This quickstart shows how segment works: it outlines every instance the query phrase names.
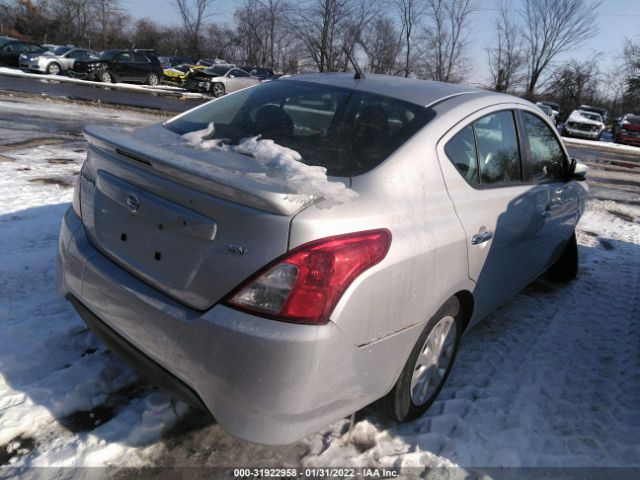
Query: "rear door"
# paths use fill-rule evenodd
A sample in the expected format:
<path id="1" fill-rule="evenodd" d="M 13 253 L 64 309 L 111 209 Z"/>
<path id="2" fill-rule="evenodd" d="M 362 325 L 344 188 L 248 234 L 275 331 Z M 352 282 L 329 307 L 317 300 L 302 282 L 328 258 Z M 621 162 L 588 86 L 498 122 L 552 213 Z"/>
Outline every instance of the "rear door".
<path id="1" fill-rule="evenodd" d="M 474 317 L 480 318 L 509 298 L 530 280 L 536 269 L 536 263 L 532 256 L 532 240 L 541 228 L 541 219 L 536 214 L 535 201 L 530 191 L 531 187 L 524 182 L 520 144 L 513 110 L 486 111 L 477 113 L 450 131 L 439 143 L 438 150 L 449 193 L 467 237 L 469 277 L 476 282 Z"/>
<path id="2" fill-rule="evenodd" d="M 114 73 L 118 76 L 118 80 L 123 81 L 131 81 L 134 76 L 134 63 L 133 54 L 129 52 L 124 52 L 115 56 L 112 61 L 112 66 Z"/>
<path id="3" fill-rule="evenodd" d="M 143 82 L 147 82 L 148 75 L 151 71 L 151 62 L 143 53 L 139 52 L 135 52 L 133 55 L 134 59 L 133 66 L 132 64 L 133 77 L 136 81 Z"/>

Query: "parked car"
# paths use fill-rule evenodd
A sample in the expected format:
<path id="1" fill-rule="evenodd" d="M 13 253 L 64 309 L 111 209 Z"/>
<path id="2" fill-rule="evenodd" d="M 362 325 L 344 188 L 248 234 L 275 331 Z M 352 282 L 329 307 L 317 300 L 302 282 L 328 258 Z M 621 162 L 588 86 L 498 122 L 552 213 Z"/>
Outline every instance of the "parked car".
<path id="1" fill-rule="evenodd" d="M 640 145 L 640 115 L 626 114 L 620 119 L 619 127 L 616 131 L 614 137 L 616 142 L 623 144 Z"/>
<path id="2" fill-rule="evenodd" d="M 203 70 L 209 67 L 202 65 L 182 64 L 174 67 L 164 69 L 163 72 L 165 82 L 175 84 L 183 87 L 190 73 L 195 70 Z"/>
<path id="3" fill-rule="evenodd" d="M 189 73 L 184 85 L 188 91 L 210 93 L 214 96 L 217 97 L 245 88 L 259 84 L 260 80 L 243 70 L 226 66 L 215 65 L 202 70 L 194 70 Z"/>
<path id="4" fill-rule="evenodd" d="M 41 53 L 47 50 L 40 45 L 25 41 L 14 39 L 10 37 L 0 37 L 0 65 L 12 67 L 19 67 L 19 58 L 22 53 Z"/>
<path id="5" fill-rule="evenodd" d="M 279 77 L 275 74 L 272 70 L 267 68 L 247 65 L 243 66 L 238 67 L 247 72 L 251 75 L 263 81 L 268 80 L 273 80 Z"/>
<path id="6" fill-rule="evenodd" d="M 609 118 L 608 113 L 609 112 L 605 109 L 600 107 L 594 107 L 587 105 L 581 105 L 577 110 L 595 113 L 599 114 L 602 118 L 603 123 L 607 123 Z"/>
<path id="7" fill-rule="evenodd" d="M 536 105 L 539 108 L 548 116 L 551 122 L 555 125 L 557 125 L 557 115 L 555 111 L 549 106 L 539 102 L 537 102 Z"/>
<path id="8" fill-rule="evenodd" d="M 78 60 L 74 63 L 73 69 L 69 71 L 70 76 L 107 83 L 120 82 L 127 82 L 146 83 L 150 85 L 158 85 L 163 77 L 163 70 L 156 55 L 152 51 L 144 50 L 129 50 L 113 49 L 103 51 L 88 59 Z"/>
<path id="9" fill-rule="evenodd" d="M 536 103 L 539 104 L 545 105 L 549 107 L 553 110 L 555 116 L 555 120 L 556 124 L 559 122 L 561 117 L 562 113 L 560 106 L 557 102 L 545 100 L 543 100 Z"/>
<path id="10" fill-rule="evenodd" d="M 572 136 L 595 140 L 598 140 L 605 129 L 604 123 L 600 114 L 592 112 L 578 110 L 574 110 L 568 118 L 564 125 L 563 131 L 563 135 L 568 136 Z"/>
<path id="11" fill-rule="evenodd" d="M 65 72 L 72 68 L 76 60 L 85 60 L 93 57 L 96 54 L 90 50 L 81 48 L 60 47 L 40 53 L 24 53 L 19 56 L 19 67 L 24 70 L 34 71 L 44 73 L 55 75 Z"/>
<path id="12" fill-rule="evenodd" d="M 60 290 L 113 353 L 192 404 L 211 412 L 223 428 L 241 438 L 265 444 L 288 444 L 379 399 L 393 419 L 403 422 L 421 416 L 436 398 L 449 373 L 464 332 L 546 270 L 558 281 L 574 279 L 579 264 L 574 228 L 586 205 L 585 166 L 570 158 L 552 123 L 532 103 L 515 97 L 458 85 L 375 75 L 354 82 L 352 73 L 295 75 L 219 98 L 160 124 L 125 132 L 102 126 L 85 128 L 90 153 L 81 169 L 72 204 L 62 222 L 59 247 Z"/>

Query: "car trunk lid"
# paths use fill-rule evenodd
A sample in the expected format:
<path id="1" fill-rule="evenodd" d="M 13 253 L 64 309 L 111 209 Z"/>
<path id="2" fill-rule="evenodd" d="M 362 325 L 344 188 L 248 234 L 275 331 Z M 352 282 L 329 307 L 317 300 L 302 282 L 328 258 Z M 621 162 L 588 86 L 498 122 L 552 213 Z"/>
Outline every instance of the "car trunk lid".
<path id="1" fill-rule="evenodd" d="M 192 308 L 201 310 L 209 308 L 258 269 L 287 251 L 290 219 L 313 201 L 312 197 L 295 193 L 269 179 L 265 168 L 249 157 L 233 152 L 197 150 L 184 145 L 179 136 L 158 125 L 127 133 L 104 127 L 86 128 L 85 135 L 89 142 L 89 153 L 81 175 L 81 204 L 83 223 L 92 244 L 121 267 L 166 294 Z"/>

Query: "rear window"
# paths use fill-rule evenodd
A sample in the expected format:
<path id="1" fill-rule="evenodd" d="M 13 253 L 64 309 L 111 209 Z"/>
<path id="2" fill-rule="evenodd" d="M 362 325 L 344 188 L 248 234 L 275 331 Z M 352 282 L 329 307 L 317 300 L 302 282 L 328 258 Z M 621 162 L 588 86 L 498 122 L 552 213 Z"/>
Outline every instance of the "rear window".
<path id="1" fill-rule="evenodd" d="M 640 116 L 634 115 L 628 115 L 625 117 L 625 121 L 632 124 L 640 124 Z"/>
<path id="2" fill-rule="evenodd" d="M 353 176 L 365 173 L 381 163 L 427 123 L 435 114 L 423 107 L 384 96 L 348 89 L 288 80 L 278 80 L 223 97 L 165 123 L 165 127 L 179 134 L 204 129 L 213 121 L 215 132 L 210 138 L 221 139 L 230 144 L 235 144 L 248 137 L 260 136 L 297 151 L 305 164 L 325 167 L 329 176 Z"/>

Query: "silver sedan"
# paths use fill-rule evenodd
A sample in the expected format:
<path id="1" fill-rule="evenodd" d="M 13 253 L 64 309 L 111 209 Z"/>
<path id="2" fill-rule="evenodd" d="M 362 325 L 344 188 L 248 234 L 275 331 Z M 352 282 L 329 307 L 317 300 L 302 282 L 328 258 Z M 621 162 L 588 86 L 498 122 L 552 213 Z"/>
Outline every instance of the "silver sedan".
<path id="1" fill-rule="evenodd" d="M 218 97 L 261 83 L 260 79 L 251 75 L 244 70 L 231 66 L 215 65 L 203 70 L 193 70 L 185 82 L 185 87 L 191 91 L 206 92 L 211 93 L 214 97 Z"/>
<path id="2" fill-rule="evenodd" d="M 78 178 L 73 204 L 63 218 L 59 245 L 60 289 L 109 348 L 153 380 L 197 407 L 210 411 L 222 427 L 238 437 L 265 444 L 288 444 L 378 400 L 393 420 L 408 421 L 421 416 L 435 400 L 451 370 L 463 333 L 545 271 L 557 282 L 571 281 L 578 273 L 578 251 L 574 230 L 586 204 L 586 167 L 570 158 L 551 121 L 533 104 L 518 98 L 458 85 L 375 75 L 361 79 L 347 73 L 290 76 L 219 98 L 161 124 L 127 132 L 99 126 L 85 129 L 90 151 Z"/>
<path id="3" fill-rule="evenodd" d="M 53 50 L 35 54 L 24 53 L 19 56 L 19 67 L 24 70 L 28 70 L 55 75 L 65 72 L 73 68 L 75 60 L 82 60 L 90 58 L 93 54 L 91 50 L 80 48 L 62 47 L 58 47 Z"/>

